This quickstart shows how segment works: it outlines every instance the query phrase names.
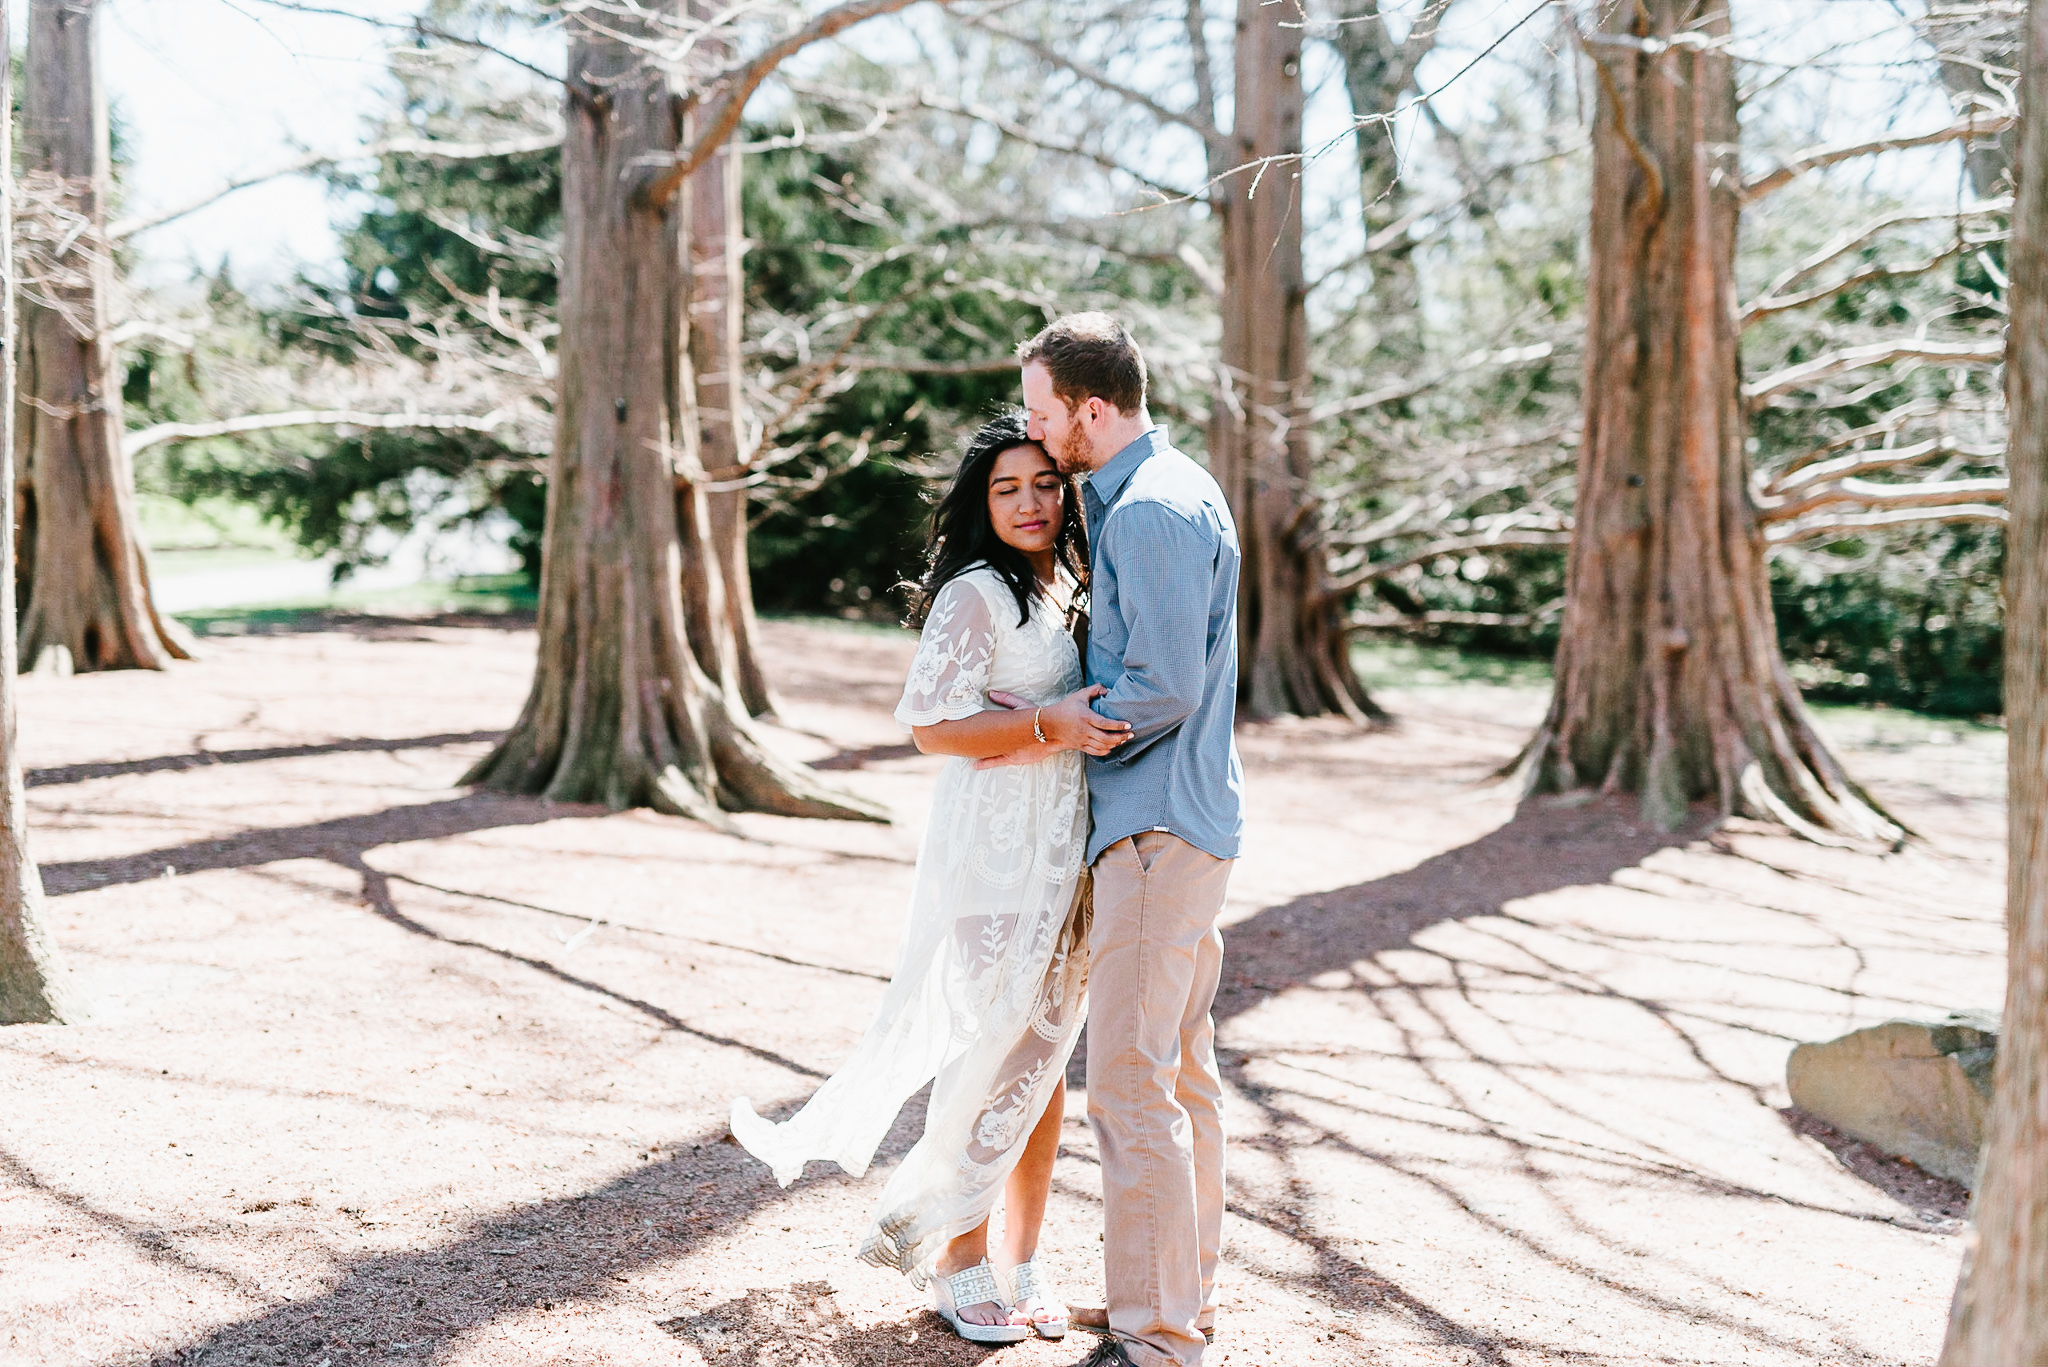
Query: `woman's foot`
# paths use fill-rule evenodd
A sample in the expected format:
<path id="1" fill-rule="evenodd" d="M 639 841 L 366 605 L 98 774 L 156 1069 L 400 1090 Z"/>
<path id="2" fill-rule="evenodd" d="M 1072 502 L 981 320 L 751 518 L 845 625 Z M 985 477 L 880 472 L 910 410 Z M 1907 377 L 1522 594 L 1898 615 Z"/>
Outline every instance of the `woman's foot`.
<path id="1" fill-rule="evenodd" d="M 1028 1337 L 1032 1331 L 1028 1325 L 1013 1322 L 1013 1313 L 992 1264 L 985 1258 L 980 1262 L 948 1275 L 941 1272 L 934 1279 L 936 1309 L 964 1340 L 983 1343 L 1014 1343 Z"/>
<path id="2" fill-rule="evenodd" d="M 1042 1265 L 1033 1258 L 1017 1264 L 1010 1273 L 1016 1304 L 1012 1319 L 1027 1326 L 1049 1341 L 1065 1337 L 1070 1319 L 1068 1309 L 1054 1282 Z"/>

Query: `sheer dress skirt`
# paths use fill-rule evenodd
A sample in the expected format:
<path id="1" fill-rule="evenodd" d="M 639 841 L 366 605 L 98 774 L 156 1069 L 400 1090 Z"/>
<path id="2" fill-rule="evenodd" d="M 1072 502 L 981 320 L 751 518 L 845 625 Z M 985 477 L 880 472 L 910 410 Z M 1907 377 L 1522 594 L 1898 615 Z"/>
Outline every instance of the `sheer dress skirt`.
<path id="1" fill-rule="evenodd" d="M 759 1116 L 745 1097 L 733 1102 L 732 1134 L 787 1187 L 811 1160 L 828 1160 L 860 1176 L 908 1098 L 931 1082 L 924 1133 L 887 1183 L 859 1256 L 871 1263 L 898 1268 L 922 1286 L 943 1245 L 986 1219 L 1070 1059 L 1084 1021 L 1089 903 L 1082 860 L 1088 828 L 1082 756 L 1069 751 L 1036 765 L 977 770 L 971 760 L 949 757 L 941 773 L 919 859 L 897 968 L 874 1019 L 854 1053 L 798 1112 L 778 1125 Z M 932 606 L 897 717 L 908 725 L 926 725 L 990 709 L 989 690 L 1003 690 L 1046 704 L 1080 686 L 1079 655 L 1056 607 L 1041 599 L 1021 623 L 1015 598 L 994 572 L 979 568 L 951 581 Z"/>

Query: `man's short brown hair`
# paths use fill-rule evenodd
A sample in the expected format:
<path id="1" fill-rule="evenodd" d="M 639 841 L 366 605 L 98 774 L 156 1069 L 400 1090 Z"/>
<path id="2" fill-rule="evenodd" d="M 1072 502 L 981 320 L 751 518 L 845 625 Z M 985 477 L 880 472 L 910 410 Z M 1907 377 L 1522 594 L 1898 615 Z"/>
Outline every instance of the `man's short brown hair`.
<path id="1" fill-rule="evenodd" d="M 1138 346 L 1127 330 L 1108 313 L 1091 311 L 1062 316 L 1018 347 L 1019 364 L 1041 363 L 1049 374 L 1054 392 L 1071 411 L 1087 398 L 1098 397 L 1130 417 L 1146 408 L 1147 369 Z"/>

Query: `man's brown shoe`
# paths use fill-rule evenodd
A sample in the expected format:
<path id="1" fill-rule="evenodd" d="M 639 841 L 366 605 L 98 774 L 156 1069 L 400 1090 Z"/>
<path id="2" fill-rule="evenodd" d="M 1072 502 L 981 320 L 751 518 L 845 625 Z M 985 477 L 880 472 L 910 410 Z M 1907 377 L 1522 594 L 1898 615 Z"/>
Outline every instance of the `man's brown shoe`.
<path id="1" fill-rule="evenodd" d="M 1070 1306 L 1068 1321 L 1070 1326 L 1098 1334 L 1108 1334 L 1109 1328 L 1106 1306 Z M 1215 1339 L 1216 1311 L 1212 1308 L 1203 1311 L 1197 1318 L 1196 1326 L 1206 1340 L 1213 1343 Z"/>

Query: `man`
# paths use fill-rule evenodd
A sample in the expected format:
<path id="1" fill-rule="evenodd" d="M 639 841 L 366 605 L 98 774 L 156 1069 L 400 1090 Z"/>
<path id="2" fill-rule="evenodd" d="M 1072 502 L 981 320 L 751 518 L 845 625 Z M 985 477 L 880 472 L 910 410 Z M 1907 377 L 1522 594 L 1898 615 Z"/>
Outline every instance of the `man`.
<path id="1" fill-rule="evenodd" d="M 1195 1367 L 1212 1319 L 1224 1197 L 1221 1093 L 1210 1014 L 1220 975 L 1222 941 L 1216 926 L 1243 826 L 1243 774 L 1233 738 L 1240 546 L 1221 488 L 1148 416 L 1144 360 L 1128 331 L 1105 313 L 1063 316 L 1018 349 L 1030 431 L 1067 475 L 1081 475 L 1092 562 L 1086 682 L 1107 687 L 1093 709 L 1130 724 L 1132 739 L 1109 755 L 1088 759 L 1092 832 L 1087 853 L 1094 875 L 1087 1074 L 1089 1114 L 1100 1148 L 1104 1190 L 1107 1338 L 1089 1360 L 1093 1367 Z"/>

